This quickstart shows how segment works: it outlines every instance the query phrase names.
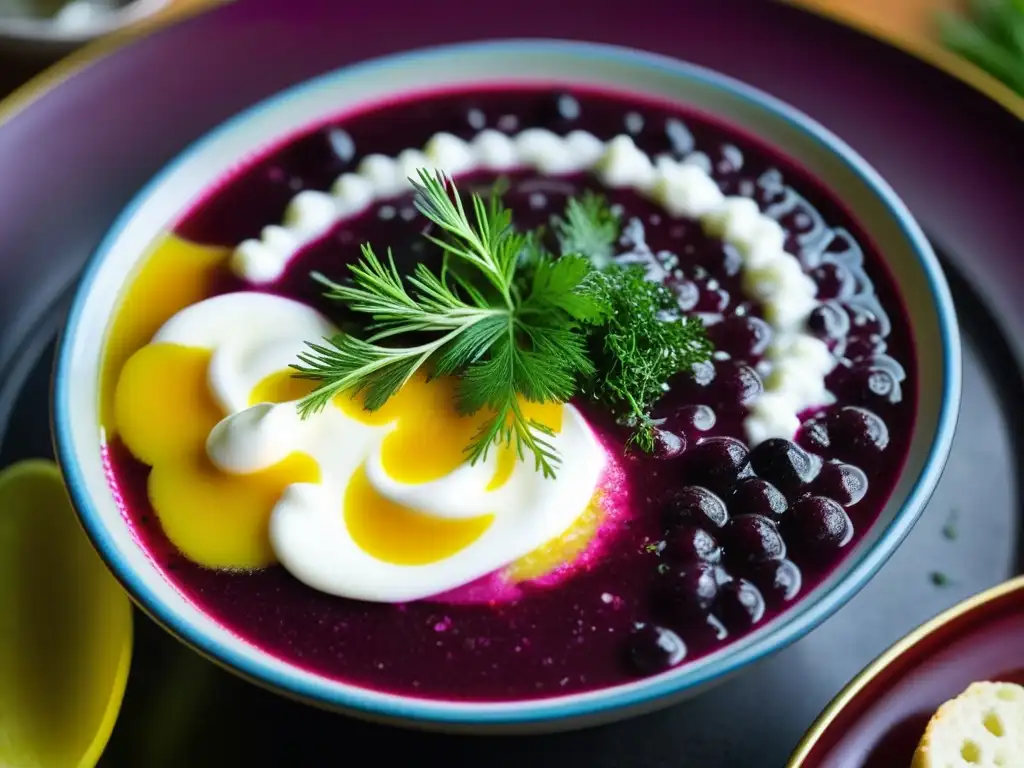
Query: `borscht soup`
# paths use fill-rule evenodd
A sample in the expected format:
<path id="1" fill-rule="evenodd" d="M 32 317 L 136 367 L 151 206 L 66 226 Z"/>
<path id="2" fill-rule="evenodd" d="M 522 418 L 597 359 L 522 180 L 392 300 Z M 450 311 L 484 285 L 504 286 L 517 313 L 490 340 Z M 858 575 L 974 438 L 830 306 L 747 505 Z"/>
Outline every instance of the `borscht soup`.
<path id="1" fill-rule="evenodd" d="M 796 604 L 841 562 L 876 521 L 901 473 L 914 426 L 917 383 L 909 321 L 883 259 L 835 197 L 806 172 L 759 141 L 703 114 L 614 92 L 520 86 L 411 95 L 310 127 L 238 165 L 162 234 L 129 282 L 107 333 L 101 407 L 109 485 L 138 541 L 176 590 L 231 632 L 274 657 L 327 678 L 404 696 L 481 701 L 522 700 L 595 690 L 666 672 L 727 646 Z"/>

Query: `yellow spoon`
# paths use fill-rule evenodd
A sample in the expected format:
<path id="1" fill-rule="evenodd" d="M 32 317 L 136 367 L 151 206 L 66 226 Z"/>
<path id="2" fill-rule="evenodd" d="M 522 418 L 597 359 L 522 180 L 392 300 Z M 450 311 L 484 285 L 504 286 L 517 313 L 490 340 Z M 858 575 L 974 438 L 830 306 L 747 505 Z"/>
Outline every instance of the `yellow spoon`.
<path id="1" fill-rule="evenodd" d="M 50 461 L 32 460 L 16 464 L 0 472 L 0 766 L 15 768 L 83 768 L 96 765 L 109 738 L 124 695 L 132 651 L 132 617 L 130 601 L 94 551 L 75 518 L 57 467 Z"/>

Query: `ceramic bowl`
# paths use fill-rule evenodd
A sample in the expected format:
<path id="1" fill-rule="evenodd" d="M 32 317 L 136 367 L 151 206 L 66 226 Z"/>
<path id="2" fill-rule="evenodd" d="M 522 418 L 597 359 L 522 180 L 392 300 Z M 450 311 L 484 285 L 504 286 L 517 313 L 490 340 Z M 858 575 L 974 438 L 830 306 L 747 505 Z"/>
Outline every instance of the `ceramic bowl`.
<path id="1" fill-rule="evenodd" d="M 119 218 L 85 270 L 60 345 L 54 383 L 54 433 L 60 461 L 75 507 L 98 550 L 138 603 L 163 626 L 197 650 L 251 680 L 298 699 L 321 706 L 391 723 L 456 731 L 538 731 L 591 725 L 649 711 L 689 696 L 796 640 L 838 609 L 879 569 L 916 521 L 935 486 L 949 450 L 960 399 L 960 344 L 953 306 L 940 266 L 915 220 L 886 183 L 846 144 L 814 121 L 768 95 L 710 71 L 667 58 L 614 47 L 569 42 L 517 40 L 443 47 L 383 58 L 324 75 L 263 102 L 222 125 L 183 153 L 150 183 Z M 171 586 L 136 542 L 107 484 L 102 458 L 98 408 L 99 362 L 107 324 L 125 281 L 153 239 L 208 187 L 244 158 L 310 123 L 399 93 L 463 85 L 552 82 L 598 85 L 682 103 L 719 117 L 764 140 L 804 165 L 843 201 L 884 255 L 906 302 L 916 346 L 920 408 L 905 470 L 878 521 L 833 574 L 786 612 L 732 645 L 665 674 L 614 688 L 555 698 L 494 703 L 428 700 L 389 694 L 326 679 L 282 662 L 238 638 L 198 609 Z"/>

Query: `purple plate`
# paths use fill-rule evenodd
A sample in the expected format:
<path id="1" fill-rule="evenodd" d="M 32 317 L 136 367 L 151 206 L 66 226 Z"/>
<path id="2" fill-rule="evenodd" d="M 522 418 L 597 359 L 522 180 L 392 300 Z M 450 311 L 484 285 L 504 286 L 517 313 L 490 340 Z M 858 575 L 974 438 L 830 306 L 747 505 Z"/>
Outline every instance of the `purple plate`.
<path id="1" fill-rule="evenodd" d="M 964 84 L 895 49 L 794 8 L 761 0 L 634 0 L 629 4 L 526 0 L 506 9 L 454 1 L 444 6 L 407 2 L 358 5 L 322 0 L 277 0 L 245 0 L 173 26 L 105 58 L 78 57 L 82 68 L 68 81 L 22 99 L 0 130 L 0 361 L 0 425 L 4 458 L 48 451 L 38 399 L 31 419 L 31 394 L 44 392 L 48 351 L 68 286 L 113 219 L 133 194 L 175 154 L 218 122 L 273 92 L 348 62 L 428 44 L 514 36 L 582 39 L 634 46 L 682 58 L 739 78 L 793 103 L 845 138 L 886 176 L 981 297 L 996 322 L 985 344 L 1002 330 L 1011 341 L 1002 355 L 1004 378 L 1019 399 L 1019 371 L 1008 363 L 1024 349 L 1024 303 L 1016 300 L 1024 265 L 1017 250 L 1024 200 L 1017 192 L 1024 151 L 1020 119 Z M 858 599 L 806 639 L 766 664 L 698 700 L 656 715 L 594 731 L 533 739 L 467 740 L 392 731 L 304 709 L 234 679 L 180 647 L 148 623 L 139 628 L 139 650 L 126 705 L 107 757 L 109 765 L 325 764 L 353 749 L 373 748 L 378 759 L 409 757 L 452 765 L 564 765 L 567 761 L 594 766 L 781 765 L 822 705 L 878 650 L 957 598 L 1006 577 L 1015 544 L 1008 479 L 1015 473 L 1002 455 L 1006 442 L 997 442 L 993 455 L 970 471 L 971 486 L 960 498 L 976 497 L 994 522 L 971 563 L 985 561 L 953 589 L 917 589 L 901 580 L 905 552 L 939 557 L 919 535 L 936 532 L 926 518 L 870 588 L 875 604 Z M 992 387 L 976 383 L 977 403 L 987 397 L 996 421 L 1007 416 L 992 404 Z M 987 412 L 974 414 L 966 397 L 964 433 Z M 915 577 L 923 580 L 931 565 L 914 561 Z M 888 594 L 872 589 L 888 579 Z M 978 446 L 993 439 L 979 433 Z"/>

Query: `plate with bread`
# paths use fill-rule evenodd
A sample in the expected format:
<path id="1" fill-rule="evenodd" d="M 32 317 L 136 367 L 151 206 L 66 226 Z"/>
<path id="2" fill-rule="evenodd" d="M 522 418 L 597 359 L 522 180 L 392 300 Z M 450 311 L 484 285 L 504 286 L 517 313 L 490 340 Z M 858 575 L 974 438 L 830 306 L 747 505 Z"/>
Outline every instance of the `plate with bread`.
<path id="1" fill-rule="evenodd" d="M 855 677 L 824 710 L 798 746 L 787 766 L 794 768 L 1024 768 L 1024 577 L 1018 577 L 970 598 L 943 613 L 897 642 Z"/>

